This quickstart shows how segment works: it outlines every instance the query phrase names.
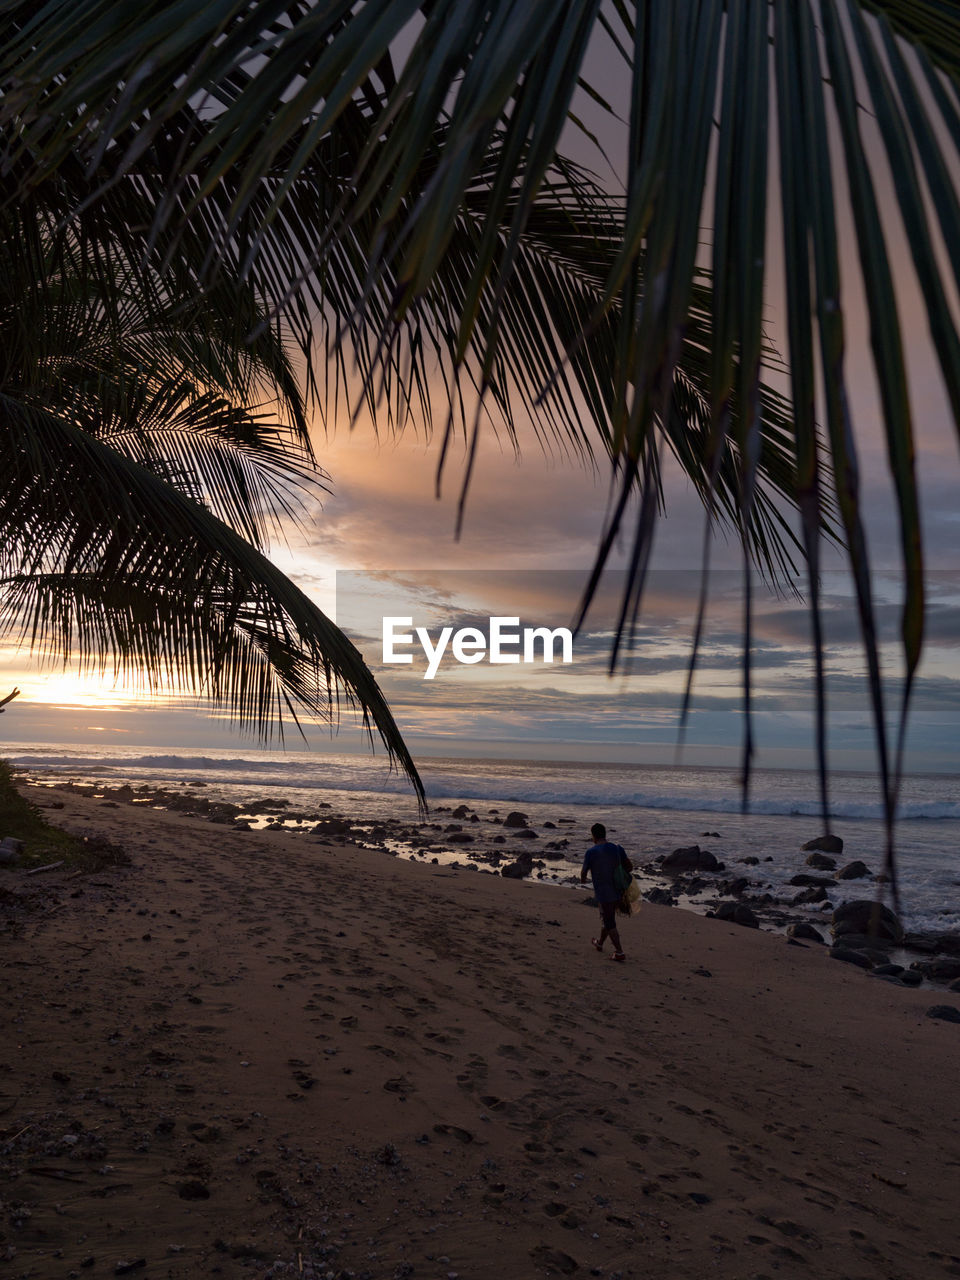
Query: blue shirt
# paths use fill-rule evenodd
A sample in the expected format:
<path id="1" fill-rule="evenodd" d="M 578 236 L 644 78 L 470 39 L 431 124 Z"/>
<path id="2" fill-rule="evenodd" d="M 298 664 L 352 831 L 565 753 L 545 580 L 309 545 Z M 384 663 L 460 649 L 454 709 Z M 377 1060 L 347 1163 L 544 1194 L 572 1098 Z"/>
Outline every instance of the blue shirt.
<path id="1" fill-rule="evenodd" d="M 614 885 L 614 871 L 617 866 L 626 862 L 625 850 L 620 846 L 607 840 L 591 847 L 586 853 L 583 864 L 583 871 L 589 870 L 591 874 L 595 897 L 598 903 L 617 902 L 620 897 L 620 891 Z"/>

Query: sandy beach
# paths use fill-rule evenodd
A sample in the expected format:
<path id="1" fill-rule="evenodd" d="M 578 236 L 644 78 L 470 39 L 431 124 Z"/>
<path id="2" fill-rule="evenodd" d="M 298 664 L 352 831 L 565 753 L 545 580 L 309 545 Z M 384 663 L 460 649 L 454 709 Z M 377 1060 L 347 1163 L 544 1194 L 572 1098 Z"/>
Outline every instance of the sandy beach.
<path id="1" fill-rule="evenodd" d="M 9 1276 L 265 1277 L 480 1278 L 567 1275 L 657 1278 L 806 1276 L 901 1280 L 960 1275 L 960 1132 L 955 1081 L 960 1025 L 926 1016 L 929 1008 L 960 996 L 893 986 L 783 937 L 648 904 L 622 927 L 629 963 L 617 967 L 589 947 L 596 919 L 579 894 L 271 832 L 229 829 L 189 816 L 44 789 L 59 826 L 122 845 L 131 865 L 81 875 L 0 870 L 8 914 L 1 938 L 5 1039 L 0 1066 L 0 1255 Z"/>

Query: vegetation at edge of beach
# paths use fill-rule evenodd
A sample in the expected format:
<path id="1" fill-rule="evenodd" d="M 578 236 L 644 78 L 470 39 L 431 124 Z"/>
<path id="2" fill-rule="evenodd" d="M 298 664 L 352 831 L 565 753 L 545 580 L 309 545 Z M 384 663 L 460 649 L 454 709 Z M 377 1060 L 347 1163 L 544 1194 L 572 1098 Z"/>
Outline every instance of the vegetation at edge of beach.
<path id="1" fill-rule="evenodd" d="M 36 805 L 22 794 L 17 785 L 15 773 L 9 764 L 0 759 L 0 838 L 13 837 L 24 842 L 25 847 L 18 866 L 37 866 L 53 860 L 75 858 L 82 847 L 82 841 L 48 823 Z"/>
<path id="2" fill-rule="evenodd" d="M 44 818 L 37 805 L 23 795 L 17 784 L 17 775 L 7 762 L 0 760 L 0 838 L 13 837 L 24 842 L 24 850 L 13 870 L 29 869 L 60 860 L 74 870 L 90 872 L 100 870 L 107 866 L 123 865 L 128 860 L 121 850 L 99 841 L 92 842 L 59 829 Z M 4 886 L 3 873 L 6 868 L 0 867 L 0 887 Z"/>

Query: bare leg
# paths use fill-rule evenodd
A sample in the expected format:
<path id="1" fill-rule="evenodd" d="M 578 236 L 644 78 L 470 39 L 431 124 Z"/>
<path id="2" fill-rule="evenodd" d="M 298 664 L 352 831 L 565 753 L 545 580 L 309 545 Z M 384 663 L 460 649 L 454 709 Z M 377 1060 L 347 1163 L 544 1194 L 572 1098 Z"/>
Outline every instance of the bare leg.
<path id="1" fill-rule="evenodd" d="M 615 923 L 610 925 L 606 925 L 603 920 L 603 915 L 601 910 L 601 931 L 597 939 L 598 949 L 602 949 L 604 943 L 607 937 L 610 937 L 617 953 L 622 953 L 622 948 L 619 933 Z"/>

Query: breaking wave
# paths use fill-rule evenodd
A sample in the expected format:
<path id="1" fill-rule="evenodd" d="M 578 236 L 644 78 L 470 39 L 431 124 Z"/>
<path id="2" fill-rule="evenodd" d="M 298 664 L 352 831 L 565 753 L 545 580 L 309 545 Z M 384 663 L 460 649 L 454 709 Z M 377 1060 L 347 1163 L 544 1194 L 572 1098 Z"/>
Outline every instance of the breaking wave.
<path id="1" fill-rule="evenodd" d="M 600 765 L 591 767 L 511 761 L 455 763 L 423 761 L 423 777 L 429 801 L 455 799 L 531 805 L 572 806 L 621 806 L 633 809 L 729 814 L 741 813 L 741 795 L 735 783 L 718 781 L 715 771 L 662 770 Z M 333 791 L 409 795 L 412 789 L 404 776 L 388 770 L 382 761 L 370 758 L 293 755 L 258 759 L 248 755 L 220 756 L 169 754 L 123 755 L 86 753 L 67 754 L 61 750 L 10 756 L 12 765 L 34 770 L 90 774 L 114 781 L 119 777 L 147 782 L 168 782 L 186 775 L 203 775 L 204 781 Z M 759 815 L 820 817 L 812 777 L 809 797 L 799 798 L 795 773 L 790 788 L 765 784 L 766 796 L 750 800 L 749 813 Z M 942 799 L 942 779 L 940 797 L 905 801 L 899 808 L 900 820 L 960 821 L 960 802 Z M 836 819 L 883 821 L 883 804 L 854 794 L 838 795 L 831 809 Z"/>

